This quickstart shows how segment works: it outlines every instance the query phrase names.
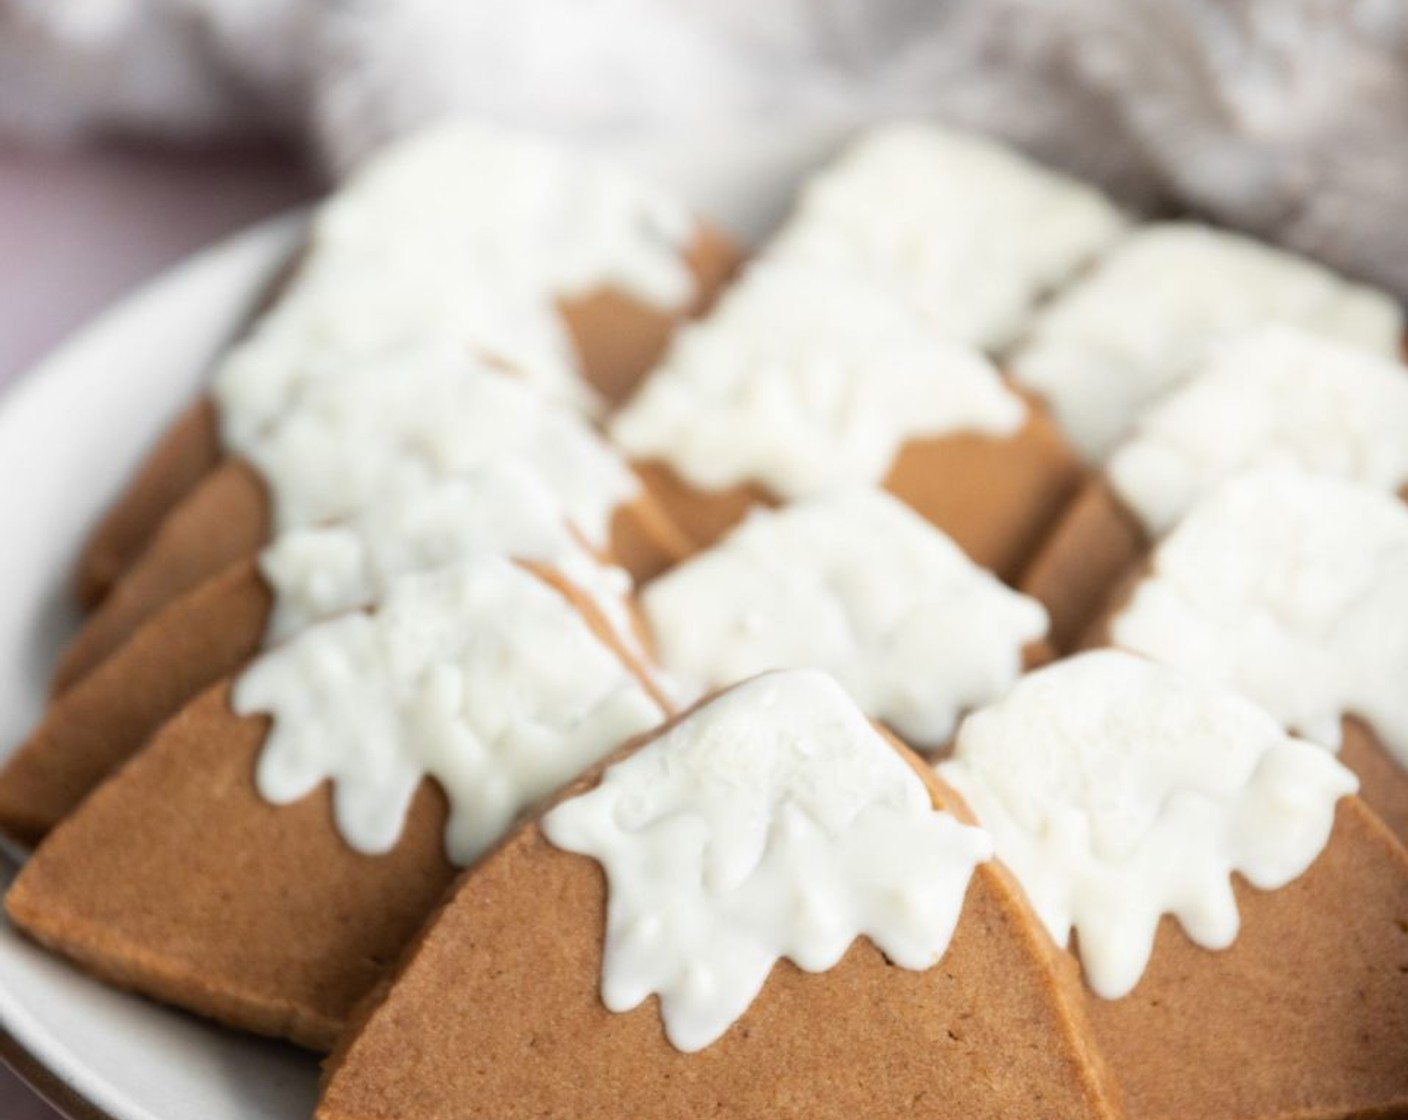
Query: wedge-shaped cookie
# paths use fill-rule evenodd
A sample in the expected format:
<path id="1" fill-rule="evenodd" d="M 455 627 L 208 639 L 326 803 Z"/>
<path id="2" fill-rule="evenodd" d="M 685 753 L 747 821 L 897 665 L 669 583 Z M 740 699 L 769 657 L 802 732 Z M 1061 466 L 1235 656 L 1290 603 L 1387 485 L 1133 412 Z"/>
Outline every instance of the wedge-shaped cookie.
<path id="1" fill-rule="evenodd" d="M 557 577 L 488 557 L 402 580 L 375 614 L 353 614 L 313 627 L 253 664 L 235 683 L 216 686 L 170 721 L 150 745 L 89 797 L 38 849 L 7 896 L 7 913 L 21 929 L 104 979 L 240 1027 L 324 1049 L 434 906 L 458 866 L 472 862 L 533 802 L 573 778 L 624 740 L 657 724 L 666 710 L 650 682 L 634 669 L 590 601 Z"/>
<path id="2" fill-rule="evenodd" d="M 215 372 L 215 408 L 205 403 L 181 419 L 138 471 L 129 489 L 95 531 L 79 565 L 78 582 L 85 602 L 97 602 L 141 552 L 163 516 L 226 451 L 240 454 L 262 426 L 293 404 L 301 385 L 413 340 L 433 339 L 498 362 L 555 393 L 584 404 L 621 398 L 658 357 L 677 321 L 705 307 L 741 257 L 729 239 L 693 218 L 678 199 L 626 171 L 585 158 L 538 138 L 462 123 L 429 129 L 384 151 L 360 170 L 314 214 L 304 246 L 262 316 Z"/>
<path id="3" fill-rule="evenodd" d="M 1390 358 L 1400 353 L 1404 319 L 1397 301 L 1385 292 L 1353 284 L 1309 261 L 1240 236 L 1187 222 L 1148 225 L 1120 241 L 1089 273 L 1069 286 L 1040 311 L 1009 363 L 1014 379 L 1046 403 L 1073 445 L 1092 462 L 1101 462 L 1151 402 L 1196 370 L 1210 346 L 1236 332 L 1259 325 L 1290 324 Z"/>
<path id="4" fill-rule="evenodd" d="M 1232 479 L 1192 508 L 1184 520 L 1130 576 L 1086 640 L 1091 645 L 1114 644 L 1238 689 L 1297 733 L 1343 755 L 1361 779 L 1361 796 L 1399 836 L 1408 839 L 1408 642 L 1408 508 L 1396 497 L 1337 480 L 1280 471 L 1262 471 Z"/>
<path id="5" fill-rule="evenodd" d="M 970 717 L 960 729 L 953 758 L 938 768 L 992 834 L 998 859 L 1015 874 L 1033 908 L 1056 941 L 1071 941 L 1091 990 L 1089 1015 L 1133 1116 L 1146 1120 L 1227 1117 L 1321 1120 L 1404 1115 L 1408 1101 L 1408 854 L 1355 796 L 1355 776 L 1320 746 L 1288 736 L 1274 718 L 1237 694 L 1125 652 L 1085 653 L 1031 674 L 1004 700 Z"/>
<path id="6" fill-rule="evenodd" d="M 1080 988 L 1003 873 L 984 863 L 986 838 L 958 822 L 920 761 L 872 726 L 832 680 L 811 670 L 766 674 L 711 699 L 574 787 L 544 818 L 518 831 L 463 879 L 408 956 L 397 978 L 330 1060 L 319 1120 L 467 1117 L 810 1117 L 1114 1117 L 1114 1092 L 1082 1021 Z"/>
<path id="7" fill-rule="evenodd" d="M 291 531 L 264 549 L 258 560 L 241 561 L 165 606 L 98 666 L 53 701 L 43 721 L 0 769 L 0 829 L 24 843 L 34 844 L 114 768 L 140 748 L 165 720 L 211 685 L 236 672 L 259 651 L 326 617 L 376 605 L 401 577 L 489 553 L 536 563 L 565 574 L 610 624 L 624 648 L 644 656 L 627 572 L 601 562 L 577 535 L 551 481 L 528 460 L 510 457 L 449 479 L 421 481 L 379 498 L 376 504 L 341 524 Z"/>
<path id="8" fill-rule="evenodd" d="M 1057 648 L 1070 649 L 1113 593 L 1115 584 L 1195 503 L 1232 474 L 1262 466 L 1293 465 L 1312 473 L 1338 477 L 1388 493 L 1403 494 L 1408 486 L 1408 374 L 1400 364 L 1288 327 L 1251 329 L 1216 347 L 1194 375 L 1140 417 L 1131 434 L 1116 447 L 1101 474 L 1093 477 L 1043 545 L 1020 584 L 1049 607 Z"/>
<path id="9" fill-rule="evenodd" d="M 868 715 L 887 724 L 914 749 L 933 750 L 947 744 L 962 713 L 1001 696 L 1026 668 L 1047 659 L 1045 614 L 1039 604 L 1013 591 L 975 564 L 943 533 L 883 490 L 853 488 L 776 509 L 758 509 L 717 544 L 651 582 L 641 594 L 643 612 L 659 662 L 691 697 L 721 688 L 774 668 L 812 667 L 831 673 Z"/>
<path id="10" fill-rule="evenodd" d="M 172 511 L 144 552 L 64 652 L 55 674 L 60 692 L 87 673 L 160 608 L 238 560 L 253 557 L 271 538 L 415 501 L 421 488 L 467 476 L 505 461 L 524 461 L 545 480 L 588 546 L 609 555 L 638 576 L 654 573 L 691 547 L 621 458 L 582 417 L 519 379 L 436 346 L 409 346 L 344 370 L 337 379 L 306 387 L 287 416 L 248 445 L 242 458 L 230 458 Z"/>
<path id="11" fill-rule="evenodd" d="M 613 420 L 610 434 L 639 465 L 644 480 L 677 523 L 701 546 L 713 542 L 755 505 L 807 498 L 849 485 L 883 486 L 950 535 L 976 562 L 1014 578 L 1079 482 L 1080 467 L 1048 419 L 1008 386 L 982 353 L 948 339 L 908 301 L 876 282 L 821 266 L 769 260 L 765 255 L 725 294 L 709 316 L 679 332 L 665 358 Z"/>
<path id="12" fill-rule="evenodd" d="M 769 245 L 768 256 L 864 277 L 912 303 L 945 335 L 998 355 L 1021 336 L 1039 299 L 1060 287 L 1125 231 L 1126 223 L 1114 205 L 1091 186 L 1052 171 L 987 138 L 914 122 L 877 128 L 865 134 L 805 185 L 790 216 Z"/>

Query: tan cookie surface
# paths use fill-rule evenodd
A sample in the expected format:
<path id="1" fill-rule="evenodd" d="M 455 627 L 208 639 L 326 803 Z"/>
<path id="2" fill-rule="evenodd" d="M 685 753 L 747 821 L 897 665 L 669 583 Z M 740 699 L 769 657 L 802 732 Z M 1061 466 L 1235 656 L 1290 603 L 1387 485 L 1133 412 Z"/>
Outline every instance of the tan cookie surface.
<path id="1" fill-rule="evenodd" d="M 240 562 L 161 609 L 97 667 L 54 700 L 40 725 L 0 768 L 0 830 L 30 846 L 38 842 L 111 772 L 138 751 L 168 718 L 213 684 L 234 672 L 259 650 L 274 600 L 252 560 Z"/>
<path id="2" fill-rule="evenodd" d="M 1103 476 L 1091 476 L 1037 550 L 1017 586 L 1044 604 L 1050 617 L 1053 646 L 1062 651 L 1075 650 L 1085 631 L 1125 574 L 1142 560 L 1151 545 L 1142 528 L 1117 497 Z"/>

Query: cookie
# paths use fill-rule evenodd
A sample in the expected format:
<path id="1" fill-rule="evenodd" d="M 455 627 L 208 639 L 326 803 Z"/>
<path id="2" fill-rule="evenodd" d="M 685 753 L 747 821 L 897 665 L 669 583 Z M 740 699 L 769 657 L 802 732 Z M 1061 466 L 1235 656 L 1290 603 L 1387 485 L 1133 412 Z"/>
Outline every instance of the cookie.
<path id="1" fill-rule="evenodd" d="M 759 508 L 716 544 L 649 583 L 641 593 L 642 609 L 658 661 L 688 697 L 697 697 L 772 669 L 810 667 L 830 672 L 869 716 L 884 723 L 916 750 L 934 751 L 948 742 L 962 712 L 1001 696 L 1026 668 L 1047 658 L 1045 611 L 970 561 L 952 540 L 897 499 L 880 490 L 857 487 L 776 508 Z"/>
<path id="2" fill-rule="evenodd" d="M 972 870 L 941 959 L 897 965 L 869 935 L 835 943 L 804 970 L 784 958 L 773 964 L 766 917 L 751 925 L 743 898 L 789 860 L 765 824 L 750 829 L 746 809 L 738 832 L 768 839 L 741 868 L 723 856 L 725 884 L 706 892 L 702 915 L 719 926 L 716 935 L 686 941 L 687 925 L 655 924 L 657 941 L 606 949 L 627 927 L 616 924 L 621 895 L 629 854 L 604 872 L 597 858 L 558 847 L 541 819 L 523 827 L 465 876 L 327 1064 L 319 1120 L 411 1114 L 429 1120 L 483 1110 L 507 1118 L 549 1115 L 691 1117 L 724 1109 L 737 1117 L 1004 1116 L 1029 1114 L 1036 1099 L 1044 1113 L 1066 1117 L 1118 1117 L 1118 1094 L 1091 1042 L 1074 973 L 1030 917 L 1010 879 L 991 863 Z M 807 687 L 799 723 L 779 718 L 799 693 L 790 682 L 816 674 L 769 673 L 699 707 L 658 736 L 628 748 L 566 793 L 545 820 L 611 788 L 621 770 L 651 766 L 652 753 L 691 734 L 692 724 L 761 691 L 754 730 L 726 737 L 744 744 L 729 769 L 738 807 L 796 784 L 818 791 L 839 780 L 862 802 L 877 771 L 909 785 L 900 800 L 923 817 L 948 818 L 949 796 L 899 744 L 868 728 L 858 710 L 836 711 L 832 692 Z M 609 1010 L 603 999 L 603 971 L 641 951 L 702 953 L 721 940 L 725 958 L 683 967 L 700 985 L 671 983 L 674 973 L 650 971 L 669 985 L 669 1003 L 652 995 L 629 1010 Z M 738 982 L 728 961 L 746 959 L 751 997 L 730 1007 L 722 1033 L 698 1049 L 688 1001 L 702 998 L 706 1016 L 715 993 Z M 825 843 L 828 793 L 809 800 L 779 793 L 796 844 Z M 872 750 L 898 752 L 899 758 L 875 758 L 858 779 L 834 740 L 841 726 L 863 729 Z M 669 813 L 702 842 L 718 846 L 725 839 L 707 827 L 687 800 Z M 811 764 L 773 758 L 779 740 L 816 748 Z M 648 794 L 628 818 L 634 831 L 667 805 Z M 917 898 L 924 897 L 922 860 L 909 862 Z M 893 936 L 892 920 L 876 916 L 874 938 Z M 838 909 L 822 911 L 850 921 L 844 896 L 829 895 Z M 798 917 L 793 945 L 807 944 L 806 918 Z M 761 984 L 751 983 L 755 965 L 766 970 Z M 676 878 L 687 887 L 699 878 L 685 872 Z"/>
<path id="3" fill-rule="evenodd" d="M 1129 1116 L 1158 1120 L 1196 1116 L 1315 1117 L 1399 1115 L 1408 1108 L 1408 854 L 1353 794 L 1355 777 L 1320 746 L 1288 736 L 1273 717 L 1233 692 L 1125 652 L 1084 653 L 1029 675 L 1008 697 L 970 717 L 960 730 L 953 758 L 939 770 L 961 793 L 1050 934 L 1080 958 L 1095 1036 L 1125 1094 Z"/>
<path id="4" fill-rule="evenodd" d="M 1402 309 L 1389 293 L 1350 282 L 1305 259 L 1236 234 L 1185 221 L 1147 224 L 1116 243 L 1085 275 L 1075 280 L 1041 309 L 1007 363 L 1013 378 L 1045 403 L 1074 447 L 1091 463 L 1100 463 L 1151 403 L 1191 374 L 1217 343 L 1242 330 L 1263 325 L 1292 325 L 1390 359 L 1399 356 L 1404 328 Z"/>
<path id="5" fill-rule="evenodd" d="M 1408 509 L 1396 497 L 1338 480 L 1284 471 L 1263 471 L 1231 479 L 1198 503 L 1148 557 L 1127 573 L 1083 640 L 1085 646 L 1115 645 L 1228 684 L 1255 700 L 1288 726 L 1332 750 L 1344 749 L 1343 759 L 1360 776 L 1362 797 L 1400 837 L 1408 838 L 1408 761 L 1403 694 L 1397 683 L 1408 664 L 1395 624 L 1408 597 Z"/>
<path id="6" fill-rule="evenodd" d="M 17 927 L 105 980 L 247 1030 L 282 1036 L 317 1050 L 331 1045 L 353 1009 L 427 917 L 460 864 L 471 862 L 529 804 L 627 737 L 659 722 L 664 707 L 652 684 L 627 663 L 592 603 L 550 573 L 534 574 L 500 559 L 407 579 L 374 616 L 348 616 L 313 628 L 195 700 L 50 834 L 19 875 L 5 902 Z M 442 706 L 456 680 L 464 687 L 460 706 Z"/>
<path id="7" fill-rule="evenodd" d="M 1341 478 L 1386 493 L 1408 493 L 1408 378 L 1401 364 L 1291 327 L 1263 327 L 1236 334 L 1214 348 L 1183 384 L 1145 412 L 1044 543 L 1020 584 L 1049 607 L 1058 648 L 1069 649 L 1099 610 L 1116 580 L 1201 499 L 1229 476 L 1263 465 L 1294 465 L 1313 473 Z"/>
<path id="8" fill-rule="evenodd" d="M 1083 470 L 1048 419 L 1006 384 L 982 354 L 945 338 L 907 301 L 866 280 L 818 267 L 772 261 L 765 251 L 706 317 L 682 330 L 664 359 L 609 425 L 612 437 L 637 462 L 646 485 L 697 546 L 708 546 L 753 506 L 807 498 L 842 486 L 882 485 L 955 539 L 975 561 L 1013 579 L 1078 485 Z"/>

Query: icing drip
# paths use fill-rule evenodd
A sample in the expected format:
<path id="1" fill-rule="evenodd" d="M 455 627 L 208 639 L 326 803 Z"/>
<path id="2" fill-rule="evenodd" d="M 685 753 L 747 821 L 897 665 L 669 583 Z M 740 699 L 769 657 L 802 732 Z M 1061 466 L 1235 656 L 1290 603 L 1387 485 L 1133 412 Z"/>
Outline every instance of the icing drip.
<path id="1" fill-rule="evenodd" d="M 664 713 L 616 653 L 595 635 L 587 622 L 558 591 L 506 559 L 486 555 L 463 564 L 396 580 L 375 614 L 348 614 L 312 627 L 257 659 L 238 680 L 233 701 L 238 714 L 266 713 L 274 718 L 255 773 L 260 794 L 275 805 L 294 802 L 331 780 L 336 826 L 350 847 L 370 855 L 391 850 L 401 834 L 412 797 L 426 777 L 438 781 L 450 804 L 445 847 L 454 863 L 469 864 L 502 834 L 524 809 L 586 768 L 621 742 L 659 723 Z"/>
<path id="2" fill-rule="evenodd" d="M 695 286 L 684 255 L 696 228 L 680 202 L 625 172 L 532 137 L 461 122 L 433 127 L 383 151 L 313 216 L 305 255 L 279 300 L 221 365 L 214 382 L 225 441 L 240 452 L 283 415 L 308 383 L 337 378 L 348 364 L 426 339 L 499 363 L 579 403 L 590 403 L 594 395 L 580 376 L 574 346 L 558 311 L 559 302 L 611 287 L 662 310 L 682 308 L 692 299 Z"/>
<path id="3" fill-rule="evenodd" d="M 802 498 L 848 483 L 881 483 L 902 446 L 911 439 L 971 431 L 1000 436 L 1014 433 L 1024 421 L 1026 408 L 981 354 L 943 338 L 911 305 L 858 278 L 827 270 L 762 261 L 753 264 L 704 321 L 683 326 L 665 359 L 614 421 L 611 434 L 632 457 L 661 459 L 697 488 L 714 490 L 752 481 L 785 498 Z"/>
<path id="4" fill-rule="evenodd" d="M 1105 467 L 1113 488 L 1154 538 L 1168 532 L 1196 501 L 1229 476 L 1248 468 L 1289 466 L 1344 478 L 1388 493 L 1408 484 L 1408 375 L 1401 365 L 1288 328 L 1268 328 L 1247 333 L 1219 348 L 1196 376 L 1142 416 L 1132 435 L 1116 449 Z"/>
<path id="5" fill-rule="evenodd" d="M 974 866 L 990 856 L 987 837 L 935 808 L 925 783 L 829 677 L 815 671 L 789 671 L 754 678 L 704 704 L 636 753 L 608 768 L 596 789 L 557 805 L 543 820 L 544 833 L 559 848 L 588 855 L 602 863 L 608 880 L 607 928 L 601 995 L 608 1009 L 625 1012 L 658 992 L 667 1038 L 681 1051 L 697 1051 L 719 1038 L 756 998 L 776 961 L 785 957 L 804 970 L 819 973 L 836 965 L 856 938 L 865 935 L 898 966 L 919 971 L 935 965 L 947 949 Z"/>
<path id="6" fill-rule="evenodd" d="M 1361 715 L 1404 768 L 1408 763 L 1408 630 L 1401 621 L 1408 618 L 1408 510 L 1396 498 L 1331 479 L 1280 472 L 1262 472 L 1233 480 L 1199 503 L 1155 552 L 1151 571 L 1110 625 L 1114 643 L 1239 689 L 1291 728 L 1330 748 L 1339 746 L 1343 716 Z"/>
<path id="7" fill-rule="evenodd" d="M 1044 637 L 1048 618 L 1039 603 L 1013 592 L 969 560 L 948 537 L 881 490 L 851 489 L 774 511 L 758 510 L 719 544 L 649 584 L 641 599 L 661 664 L 697 696 L 773 668 L 814 667 L 832 674 L 867 713 L 885 721 L 914 745 L 935 749 L 948 741 L 960 712 L 1004 694 L 1022 672 L 1023 647 Z"/>
<path id="8" fill-rule="evenodd" d="M 1279 889 L 1303 873 L 1329 842 L 1336 801 L 1357 789 L 1356 778 L 1323 749 L 1292 738 L 1267 714 L 1238 695 L 1128 654 L 1105 651 L 1083 654 L 1030 674 L 1004 700 L 969 717 L 960 728 L 953 758 L 937 769 L 959 791 L 992 837 L 998 858 L 1016 875 L 1039 918 L 1060 945 L 1075 931 L 1083 970 L 1092 989 L 1103 998 L 1120 998 L 1134 989 L 1148 962 L 1161 914 L 1174 915 L 1192 941 L 1208 949 L 1226 948 L 1235 940 L 1240 922 L 1229 875 L 1237 871 L 1258 889 Z"/>
<path id="9" fill-rule="evenodd" d="M 999 350 L 1017 338 L 1039 296 L 1060 284 L 1121 233 L 1125 224 L 1115 207 L 1093 188 L 1048 170 L 991 141 L 927 125 L 907 124 L 873 130 L 803 188 L 795 211 L 767 250 L 772 258 L 835 269 L 879 284 L 915 304 L 942 333 L 984 349 Z"/>
<path id="10" fill-rule="evenodd" d="M 1103 458 L 1153 399 L 1196 370 L 1214 344 L 1241 330 L 1259 325 L 1288 324 L 1391 358 L 1397 354 L 1403 325 L 1400 308 L 1388 294 L 1347 282 L 1315 264 L 1244 238 L 1197 225 L 1171 223 L 1149 226 L 1120 242 L 1088 277 L 1073 284 L 1038 315 L 1028 338 L 1011 360 L 1012 376 L 1044 398 L 1076 446 L 1094 461 Z"/>
<path id="11" fill-rule="evenodd" d="M 307 386 L 293 410 L 244 452 L 263 477 L 271 496 L 276 533 L 346 518 L 411 493 L 437 480 L 466 476 L 494 462 L 518 458 L 530 464 L 553 489 L 567 518 L 599 549 L 608 542 L 611 518 L 618 506 L 638 492 L 640 484 L 622 458 L 575 412 L 552 401 L 521 380 L 434 346 L 411 348 L 348 368 L 336 382 Z"/>

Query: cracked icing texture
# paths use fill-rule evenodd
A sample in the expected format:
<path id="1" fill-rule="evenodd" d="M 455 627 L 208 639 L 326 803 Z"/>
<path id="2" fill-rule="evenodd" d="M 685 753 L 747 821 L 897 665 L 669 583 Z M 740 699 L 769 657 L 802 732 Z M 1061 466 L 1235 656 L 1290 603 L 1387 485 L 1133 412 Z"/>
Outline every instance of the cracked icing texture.
<path id="1" fill-rule="evenodd" d="M 311 527 L 285 533 L 261 552 L 260 571 L 276 596 L 266 641 L 276 643 L 320 620 L 377 603 L 399 576 L 453 564 L 487 553 L 543 564 L 563 574 L 595 603 L 624 645 L 636 642 L 628 601 L 633 586 L 627 572 L 604 564 L 589 552 L 569 522 L 552 486 L 526 462 L 512 458 L 492 463 L 465 476 L 429 482 L 386 494 L 378 503 L 341 524 Z"/>
<path id="2" fill-rule="evenodd" d="M 819 266 L 866 278 L 913 302 L 945 334 L 987 350 L 1001 350 L 1018 336 L 1039 296 L 1062 283 L 1121 233 L 1126 224 L 1114 206 L 1095 189 L 1046 169 L 991 141 L 931 126 L 905 124 L 873 130 L 803 188 L 795 212 L 768 248 L 769 257 Z"/>
<path id="3" fill-rule="evenodd" d="M 1036 318 L 1032 332 L 1010 362 L 1014 378 L 1044 398 L 1078 449 L 1092 460 L 1102 459 L 1156 397 L 1193 372 L 1216 343 L 1243 329 L 1260 325 L 1289 324 L 1388 357 L 1397 356 L 1403 325 L 1397 302 L 1383 292 L 1350 283 L 1313 263 L 1239 236 L 1188 223 L 1151 225 L 1120 242 L 1088 277 L 1073 284 Z"/>
<path id="4" fill-rule="evenodd" d="M 445 849 L 454 862 L 467 865 L 496 840 L 525 808 L 575 776 L 625 740 L 659 723 L 664 714 L 619 656 L 596 636 L 585 619 L 559 592 L 506 559 L 492 556 L 397 580 L 375 614 L 353 613 L 315 626 L 256 660 L 239 678 L 233 699 L 238 714 L 267 713 L 274 719 L 255 774 L 261 795 L 274 804 L 291 803 L 331 780 L 336 825 L 349 846 L 362 853 L 382 853 L 396 846 L 412 796 L 427 777 L 437 780 L 449 802 Z"/>
<path id="5" fill-rule="evenodd" d="M 920 971 L 937 963 L 949 945 L 973 868 L 991 854 L 987 837 L 936 808 L 924 781 L 828 676 L 802 669 L 759 676 L 707 702 L 639 751 L 608 768 L 596 789 L 561 803 L 544 817 L 543 831 L 555 846 L 594 857 L 603 865 L 609 885 L 601 998 L 609 1009 L 626 1012 L 657 992 L 667 1037 L 681 1051 L 697 1051 L 719 1038 L 756 998 L 776 961 L 785 957 L 806 971 L 821 972 L 837 964 L 855 938 L 865 935 L 899 967 Z"/>
<path id="6" fill-rule="evenodd" d="M 1232 480 L 1196 506 L 1154 553 L 1151 571 L 1110 624 L 1111 639 L 1118 645 L 1238 688 L 1295 731 L 1334 749 L 1340 742 L 1342 716 L 1358 715 L 1369 723 L 1387 750 L 1408 767 L 1408 626 L 1408 510 L 1396 498 L 1335 480 L 1283 472 L 1262 472 Z"/>
<path id="7" fill-rule="evenodd" d="M 959 791 L 992 838 L 997 856 L 1017 877 L 1040 919 L 1060 945 L 1074 932 L 1087 982 L 1102 998 L 1120 998 L 1134 989 L 1149 960 L 1161 914 L 1174 915 L 1192 941 L 1209 949 L 1227 948 L 1238 934 L 1239 918 L 1230 878 L 1235 871 L 1261 890 L 1281 888 L 1307 870 L 1329 840 L 1337 800 L 1356 791 L 1357 780 L 1325 750 L 1288 736 L 1273 718 L 1240 696 L 1130 654 L 1104 651 L 1080 655 L 1029 675 L 1004 700 L 969 717 L 960 729 L 953 758 L 937 770 Z"/>
<path id="8" fill-rule="evenodd" d="M 681 328 L 668 355 L 612 423 L 612 435 L 633 457 L 663 461 L 693 486 L 711 491 L 751 481 L 786 499 L 806 497 L 848 483 L 880 484 L 905 442 L 961 432 L 1008 436 L 1023 424 L 1027 409 L 982 354 L 943 338 L 910 304 L 859 278 L 836 272 L 762 260 L 754 263 L 705 320 Z"/>
<path id="9" fill-rule="evenodd" d="M 1279 327 L 1251 331 L 1219 347 L 1197 375 L 1142 416 L 1131 436 L 1111 456 L 1105 468 L 1113 489 L 1155 539 L 1171 529 L 1190 507 L 1224 479 L 1247 468 L 1289 466 L 1338 477 L 1390 493 L 1408 484 L 1408 372 L 1399 364 L 1289 328 Z"/>
<path id="10" fill-rule="evenodd" d="M 295 410 L 245 451 L 269 489 L 276 533 L 345 518 L 436 480 L 467 475 L 491 463 L 518 458 L 530 464 L 554 490 L 567 517 L 596 548 L 606 545 L 613 511 L 639 491 L 639 482 L 622 458 L 579 414 L 547 397 L 526 382 L 482 364 L 467 363 L 441 346 L 415 347 L 346 369 L 337 382 L 308 387 Z"/>
<path id="11" fill-rule="evenodd" d="M 1012 591 L 968 559 L 949 538 L 883 491 L 853 489 L 773 511 L 757 511 L 718 545 L 651 583 L 641 599 L 661 664 L 695 694 L 732 684 L 768 669 L 811 667 L 830 672 L 869 715 L 885 721 L 916 746 L 935 748 L 948 741 L 960 712 L 1001 696 L 1022 671 L 1024 647 L 1046 635 L 1047 615 L 1038 603 Z"/>
<path id="12" fill-rule="evenodd" d="M 572 341 L 559 315 L 558 302 L 610 287 L 657 308 L 685 307 L 695 292 L 684 254 L 696 231 L 693 219 L 678 200 L 624 172 L 538 139 L 485 126 L 457 123 L 431 128 L 387 149 L 367 165 L 313 216 L 306 254 L 278 302 L 220 365 L 213 386 L 226 445 L 240 452 L 291 407 L 308 383 L 338 377 L 346 364 L 419 340 L 437 340 L 468 355 L 487 357 L 581 404 L 594 398 L 578 370 Z"/>

